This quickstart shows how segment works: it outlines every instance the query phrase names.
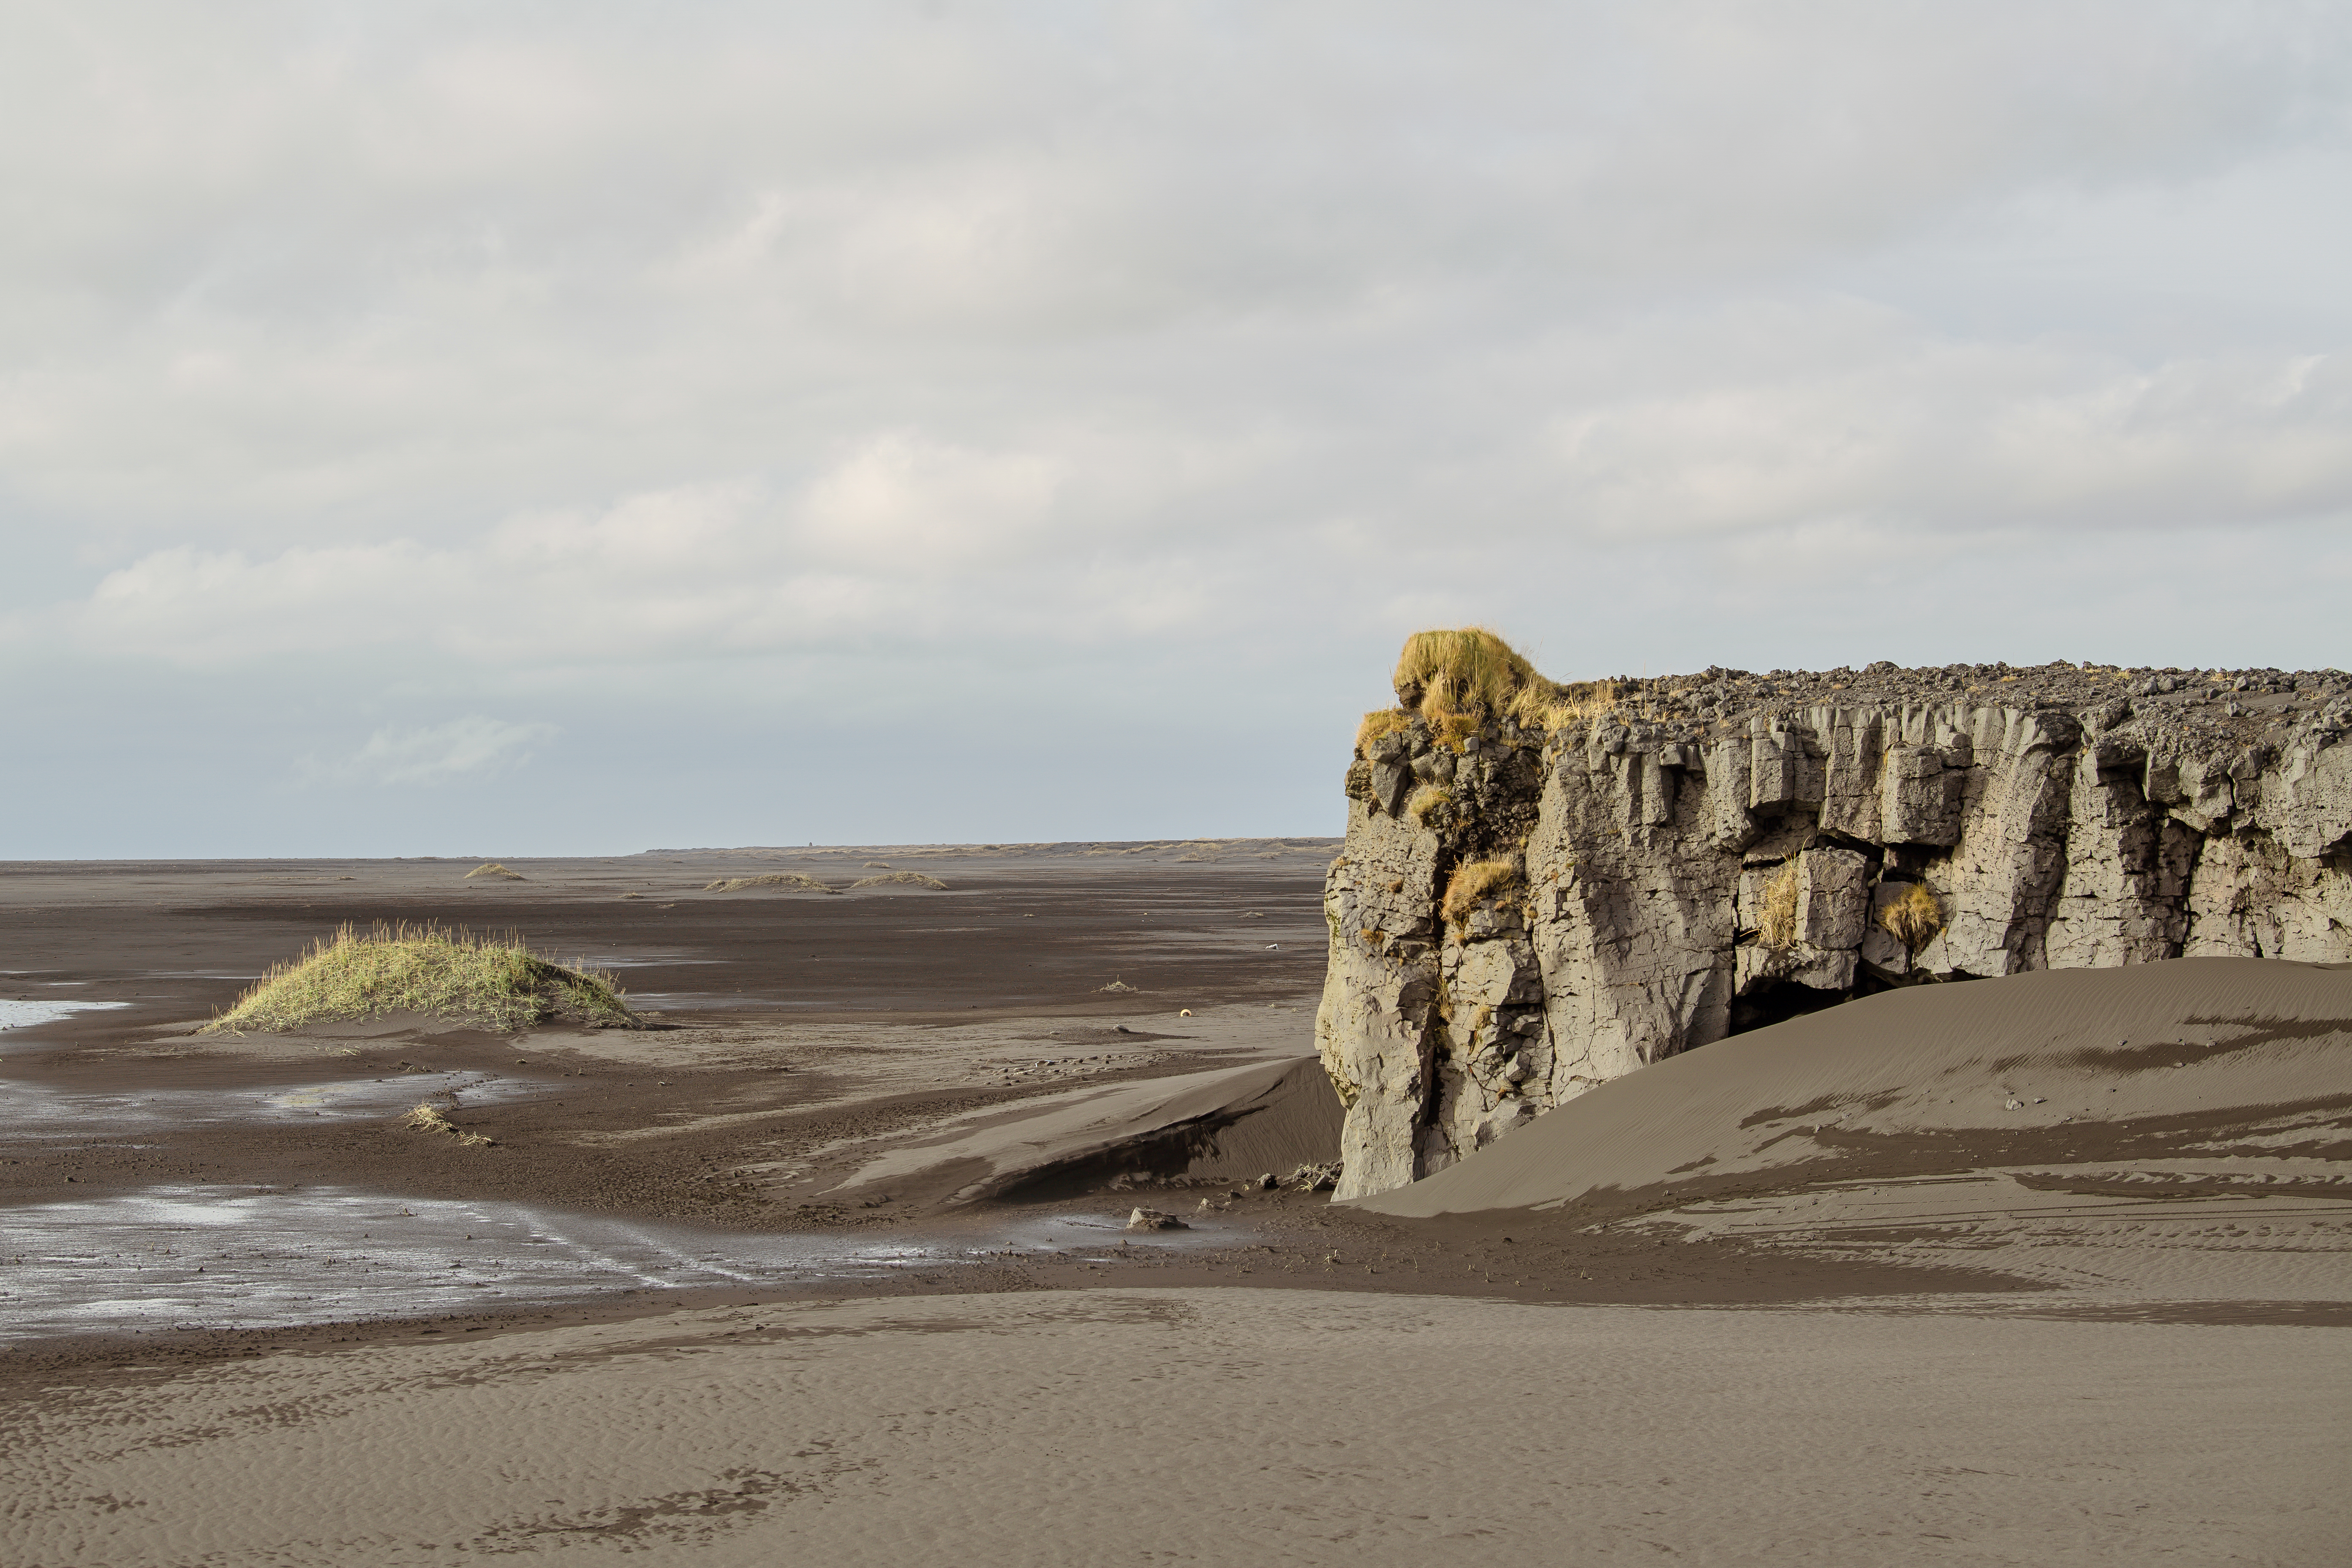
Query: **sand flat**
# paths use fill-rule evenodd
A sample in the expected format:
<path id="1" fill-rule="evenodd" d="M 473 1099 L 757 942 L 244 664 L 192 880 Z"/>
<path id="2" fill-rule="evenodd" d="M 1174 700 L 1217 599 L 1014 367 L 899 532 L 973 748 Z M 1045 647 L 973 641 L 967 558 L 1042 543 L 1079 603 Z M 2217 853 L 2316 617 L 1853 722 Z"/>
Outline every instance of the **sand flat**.
<path id="1" fill-rule="evenodd" d="M 279 1354 L 160 1375 L 124 1371 L 20 1393 L 6 1408 L 11 1562 L 31 1565 L 453 1561 L 486 1555 L 661 1563 L 2316 1563 L 2339 1560 L 2352 1466 L 2352 1364 L 2339 1330 L 2084 1323 L 1879 1310 L 1673 1310 L 1232 1289 L 1117 1289 L 735 1308 L 445 1342 Z"/>

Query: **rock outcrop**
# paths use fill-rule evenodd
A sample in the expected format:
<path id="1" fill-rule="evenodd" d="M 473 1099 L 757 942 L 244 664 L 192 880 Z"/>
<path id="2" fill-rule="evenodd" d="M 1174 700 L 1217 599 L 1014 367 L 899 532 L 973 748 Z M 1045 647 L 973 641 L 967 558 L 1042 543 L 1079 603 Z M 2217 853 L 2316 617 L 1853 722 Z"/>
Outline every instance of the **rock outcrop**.
<path id="1" fill-rule="evenodd" d="M 1983 666 L 1905 670 L 1884 665 L 1818 674 L 1725 670 L 1589 688 L 1583 706 L 1447 711 L 1408 677 L 1398 713 L 1372 716 L 1348 775 L 1349 836 L 1325 886 L 1331 956 L 1317 1029 L 1324 1065 L 1347 1106 L 1339 1197 L 1386 1191 L 1433 1173 L 1596 1084 L 1727 1035 L 1888 986 L 2206 954 L 2352 961 L 2352 679 L 2342 673 Z"/>

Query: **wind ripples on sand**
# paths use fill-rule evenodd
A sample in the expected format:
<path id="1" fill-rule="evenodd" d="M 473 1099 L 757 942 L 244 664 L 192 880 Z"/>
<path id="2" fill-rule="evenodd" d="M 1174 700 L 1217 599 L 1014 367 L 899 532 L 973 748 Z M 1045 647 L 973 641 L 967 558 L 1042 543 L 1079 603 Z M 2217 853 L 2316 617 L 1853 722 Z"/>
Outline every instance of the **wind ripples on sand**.
<path id="1" fill-rule="evenodd" d="M 8 1209 L 0 1232 L 0 1343 L 75 1334 L 182 1328 L 245 1328 L 481 1310 L 628 1289 L 780 1285 L 820 1279 L 871 1278 L 912 1266 L 950 1264 L 979 1256 L 969 1245 L 856 1244 L 824 1237 L 721 1236 L 496 1202 L 399 1199 L 341 1189 L 265 1190 L 162 1185 L 135 1194 Z"/>

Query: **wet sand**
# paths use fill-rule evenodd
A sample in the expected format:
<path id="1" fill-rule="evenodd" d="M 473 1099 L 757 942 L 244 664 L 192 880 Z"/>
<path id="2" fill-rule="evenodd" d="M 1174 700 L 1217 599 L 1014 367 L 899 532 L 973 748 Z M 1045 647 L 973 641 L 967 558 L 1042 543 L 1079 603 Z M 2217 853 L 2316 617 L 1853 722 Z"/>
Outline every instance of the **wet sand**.
<path id="1" fill-rule="evenodd" d="M 127 1003 L 0 1031 L 3 1418 L 16 1501 L 0 1530 L 10 1563 L 432 1561 L 488 1552 L 764 1562 L 797 1547 L 850 1563 L 947 1551 L 974 1561 L 1641 1558 L 1742 1562 L 2323 1561 L 2351 1473 L 2352 1204 L 2346 1201 L 2352 974 L 2315 965 L 2034 978 L 1874 1000 L 1724 1043 L 1592 1091 L 1453 1171 L 1369 1204 L 1250 1179 L 1335 1149 L 1337 1108 L 1308 1054 L 1322 965 L 1321 844 L 736 852 L 509 864 L 525 881 L 463 880 L 474 862 L 11 868 L 0 873 L 0 1001 Z M 464 922 L 614 967 L 656 1028 L 488 1035 L 410 1018 L 244 1039 L 191 1032 L 264 968 L 346 920 Z M 708 880 L 781 869 L 845 884 L 875 860 L 941 877 L 950 892 L 705 893 Z M 395 1111 L 424 1098 L 497 1142 L 477 1149 L 400 1129 Z M 1124 1232 L 1135 1205 L 1181 1216 L 1185 1230 Z"/>

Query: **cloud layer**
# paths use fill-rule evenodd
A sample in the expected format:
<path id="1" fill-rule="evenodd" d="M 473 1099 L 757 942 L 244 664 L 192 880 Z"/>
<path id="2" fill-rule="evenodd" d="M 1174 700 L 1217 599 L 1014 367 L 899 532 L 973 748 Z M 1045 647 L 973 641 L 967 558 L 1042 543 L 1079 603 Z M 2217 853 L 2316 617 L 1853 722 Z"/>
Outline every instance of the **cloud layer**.
<path id="1" fill-rule="evenodd" d="M 0 66 L 0 493 L 17 569 L 0 581 L 0 665 L 59 717 L 57 808 L 16 829 L 16 854 L 169 849 L 79 810 L 112 743 L 75 727 L 94 700 L 201 748 L 209 734 L 298 794 L 331 764 L 432 799 L 358 849 L 416 843 L 463 812 L 544 805 L 552 767 L 618 842 L 756 837 L 780 813 L 862 837 L 1324 827 L 1332 748 L 1403 632 L 1432 619 L 1500 623 L 1564 674 L 1700 665 L 2064 657 L 2335 664 L 2352 523 L 2352 23 L 2330 6 L 1788 5 L 1109 7 L 944 4 L 690 8 L 241 5 L 34 8 Z M 926 805 L 793 763 L 816 732 L 887 748 L 921 725 L 1017 773 L 1034 713 L 1098 738 L 1066 800 L 1008 783 Z M 1146 798 L 1113 755 L 1126 725 L 1194 752 L 1246 745 L 1265 764 L 1250 792 Z M 681 790 L 609 747 L 592 773 L 566 749 L 583 733 L 694 734 L 718 726 L 746 771 Z M 287 815 L 226 796 L 205 849 L 267 847 Z"/>

